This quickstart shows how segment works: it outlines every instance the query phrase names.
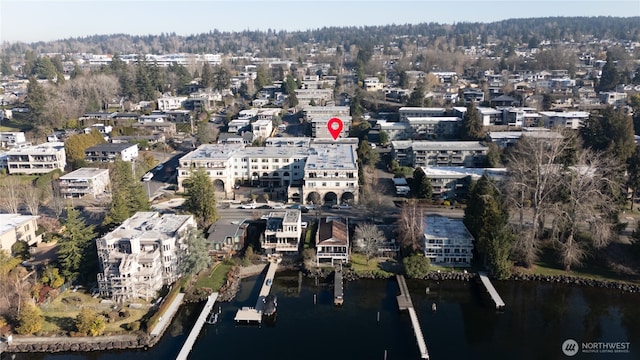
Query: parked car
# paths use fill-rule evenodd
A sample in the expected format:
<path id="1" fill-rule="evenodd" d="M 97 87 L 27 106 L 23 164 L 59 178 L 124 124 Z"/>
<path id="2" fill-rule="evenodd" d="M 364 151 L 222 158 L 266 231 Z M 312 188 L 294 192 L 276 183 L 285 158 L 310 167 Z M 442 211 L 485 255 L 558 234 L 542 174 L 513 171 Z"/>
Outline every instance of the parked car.
<path id="1" fill-rule="evenodd" d="M 266 205 L 262 205 L 258 207 L 256 208 L 258 209 L 273 209 L 273 207 L 269 205 L 265 204 Z"/>
<path id="2" fill-rule="evenodd" d="M 312 203 L 312 204 L 305 205 L 305 207 L 309 210 L 315 210 L 317 208 L 315 204 Z"/>
<path id="3" fill-rule="evenodd" d="M 277 204 L 273 204 L 272 207 L 274 209 L 283 209 L 286 207 L 282 204 L 276 203 Z"/>

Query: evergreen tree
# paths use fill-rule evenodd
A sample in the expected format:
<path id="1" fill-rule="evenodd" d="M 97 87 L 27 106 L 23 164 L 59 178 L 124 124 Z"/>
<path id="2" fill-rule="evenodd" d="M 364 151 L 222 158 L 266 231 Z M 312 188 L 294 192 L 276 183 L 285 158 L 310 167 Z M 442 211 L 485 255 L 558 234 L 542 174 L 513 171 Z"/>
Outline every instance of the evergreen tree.
<path id="1" fill-rule="evenodd" d="M 201 81 L 201 85 L 205 88 L 211 88 L 214 83 L 214 75 L 210 65 L 206 60 L 202 67 Z"/>
<path id="2" fill-rule="evenodd" d="M 110 227 L 117 226 L 136 213 L 140 211 L 148 211 L 150 207 L 148 196 L 142 182 L 139 181 L 133 174 L 135 164 L 117 159 L 110 171 L 111 175 L 112 199 L 107 215 L 104 220 L 103 225 Z"/>
<path id="3" fill-rule="evenodd" d="M 411 190 L 413 194 L 416 198 L 423 199 L 431 199 L 432 195 L 432 187 L 431 182 L 424 172 L 421 167 L 417 167 L 413 174 L 413 179 L 411 183 Z"/>
<path id="4" fill-rule="evenodd" d="M 221 91 L 229 88 L 231 83 L 231 76 L 229 71 L 226 67 L 222 66 L 217 66 L 215 73 L 214 81 L 216 90 Z"/>
<path id="5" fill-rule="evenodd" d="M 636 145 L 635 150 L 632 156 L 628 160 L 627 164 L 628 180 L 628 185 L 631 190 L 632 195 L 631 202 L 631 210 L 633 210 L 635 199 L 637 195 L 640 190 L 640 145 Z"/>
<path id="6" fill-rule="evenodd" d="M 423 107 L 425 103 L 425 86 L 424 81 L 420 80 L 417 83 L 416 87 L 412 93 L 411 94 L 407 103 L 407 106 L 418 107 Z"/>
<path id="7" fill-rule="evenodd" d="M 428 258 L 421 254 L 415 253 L 410 256 L 403 259 L 403 263 L 405 270 L 406 275 L 410 278 L 422 279 L 429 273 L 430 262 Z"/>
<path id="8" fill-rule="evenodd" d="M 31 120 L 38 124 L 44 122 L 43 116 L 45 108 L 47 104 L 48 98 L 47 94 L 43 86 L 37 81 L 35 77 L 32 76 L 29 78 L 29 82 L 27 86 L 27 104 L 30 110 L 30 116 Z"/>
<path id="9" fill-rule="evenodd" d="M 474 102 L 472 102 L 467 106 L 467 110 L 462 120 L 460 131 L 460 138 L 463 140 L 481 140 L 484 138 L 485 134 L 484 128 L 479 115 L 478 111 Z"/>
<path id="10" fill-rule="evenodd" d="M 9 76 L 13 75 L 13 69 L 12 69 L 10 60 L 9 55 L 5 53 L 2 57 L 0 61 L 0 73 L 5 76 Z"/>
<path id="11" fill-rule="evenodd" d="M 51 80 L 56 77 L 57 71 L 54 65 L 49 57 L 45 56 L 40 56 L 36 61 L 35 66 L 33 70 L 33 75 L 40 79 L 46 79 Z"/>
<path id="12" fill-rule="evenodd" d="M 182 252 L 180 254 L 180 269 L 182 274 L 196 274 L 203 270 L 208 268 L 212 263 L 212 259 L 209 254 L 209 250 L 207 242 L 201 231 L 193 227 L 189 227 L 181 243 L 187 248 Z"/>
<path id="13" fill-rule="evenodd" d="M 183 207 L 188 212 L 195 216 L 200 226 L 206 229 L 217 220 L 217 215 L 215 189 L 213 183 L 206 172 L 201 167 L 192 172 L 186 184 L 187 189 L 185 194 L 186 200 Z"/>
<path id="14" fill-rule="evenodd" d="M 632 118 L 624 113 L 622 109 L 615 109 L 612 107 L 607 107 L 601 115 L 592 115 L 580 130 L 580 133 L 585 147 L 598 151 L 604 151 L 617 159 L 622 163 L 626 162 L 628 158 L 632 155 L 635 148 L 634 127 Z"/>
<path id="15" fill-rule="evenodd" d="M 256 79 L 254 80 L 254 84 L 257 91 L 261 89 L 265 86 L 270 84 L 271 83 L 270 74 L 268 70 L 263 66 L 259 66 L 256 71 Z"/>
<path id="16" fill-rule="evenodd" d="M 87 225 L 81 217 L 79 211 L 68 207 L 66 220 L 64 222 L 65 229 L 59 241 L 58 259 L 64 276 L 69 279 L 75 279 L 82 275 L 86 276 L 88 271 L 98 258 L 95 252 L 95 234 L 93 225 Z"/>
<path id="17" fill-rule="evenodd" d="M 616 68 L 612 54 L 609 51 L 607 54 L 607 60 L 603 68 L 601 76 L 596 90 L 599 92 L 613 90 L 618 85 L 620 78 L 619 74 Z"/>

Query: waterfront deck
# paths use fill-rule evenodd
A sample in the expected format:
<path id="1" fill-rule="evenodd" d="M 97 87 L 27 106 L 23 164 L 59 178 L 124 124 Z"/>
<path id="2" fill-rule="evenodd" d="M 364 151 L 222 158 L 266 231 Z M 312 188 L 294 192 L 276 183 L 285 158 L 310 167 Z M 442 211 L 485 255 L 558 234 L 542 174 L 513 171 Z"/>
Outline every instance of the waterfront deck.
<path id="1" fill-rule="evenodd" d="M 244 307 L 238 310 L 234 319 L 236 322 L 251 323 L 261 323 L 262 319 L 262 314 L 264 307 L 264 298 L 269 295 L 277 267 L 280 259 L 272 259 L 270 261 L 267 273 L 254 308 L 248 307 Z"/>
<path id="2" fill-rule="evenodd" d="M 159 319 L 157 323 L 153 328 L 150 333 L 153 338 L 162 334 L 164 330 L 169 324 L 182 303 L 183 299 L 185 295 L 184 293 L 178 293 L 163 315 Z"/>
<path id="3" fill-rule="evenodd" d="M 211 294 L 208 299 L 203 309 L 195 323 L 184 344 L 181 350 L 175 360 L 186 360 L 199 334 L 211 311 L 219 294 L 217 292 Z"/>
<path id="4" fill-rule="evenodd" d="M 486 273 L 480 271 L 478 274 L 482 283 L 490 295 L 494 303 L 497 310 L 502 310 L 505 306 L 505 304 L 496 290 L 492 284 Z"/>
<path id="5" fill-rule="evenodd" d="M 334 305 L 343 305 L 344 300 L 343 285 L 343 279 L 342 266 L 340 265 L 336 267 L 334 277 Z"/>
<path id="6" fill-rule="evenodd" d="M 400 310 L 408 310 L 414 331 L 420 354 L 422 359 L 429 359 L 428 350 L 426 344 L 417 315 L 413 306 L 410 294 L 408 290 L 404 276 L 400 275 L 396 275 L 401 293 L 397 298 L 398 304 Z"/>

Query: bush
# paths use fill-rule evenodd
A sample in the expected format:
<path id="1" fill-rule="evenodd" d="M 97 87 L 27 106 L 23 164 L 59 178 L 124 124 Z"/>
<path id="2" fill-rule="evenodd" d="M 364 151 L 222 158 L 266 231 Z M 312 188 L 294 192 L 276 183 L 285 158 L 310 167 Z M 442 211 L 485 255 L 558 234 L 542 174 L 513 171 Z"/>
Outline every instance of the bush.
<path id="1" fill-rule="evenodd" d="M 124 328 L 127 330 L 132 331 L 136 331 L 140 330 L 141 325 L 139 321 L 133 321 L 135 322 L 128 323 L 124 325 Z"/>
<path id="2" fill-rule="evenodd" d="M 405 270 L 406 275 L 410 278 L 424 278 L 428 274 L 430 263 L 429 259 L 422 255 L 417 253 L 403 259 L 403 263 Z"/>

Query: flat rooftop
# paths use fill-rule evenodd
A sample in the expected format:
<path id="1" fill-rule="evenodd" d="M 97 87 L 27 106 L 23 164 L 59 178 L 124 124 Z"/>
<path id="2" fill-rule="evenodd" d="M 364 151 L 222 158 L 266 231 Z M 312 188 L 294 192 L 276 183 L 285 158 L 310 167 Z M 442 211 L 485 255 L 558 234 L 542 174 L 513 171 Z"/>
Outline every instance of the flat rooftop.
<path id="1" fill-rule="evenodd" d="M 244 148 L 244 144 L 203 144 L 196 149 L 181 158 L 181 163 L 185 161 L 202 160 L 225 160 L 229 159 L 232 155 L 241 149 Z"/>
<path id="2" fill-rule="evenodd" d="M 104 239 L 108 241 L 117 241 L 123 239 L 130 239 L 136 237 L 142 240 L 153 241 L 158 241 L 164 239 L 173 237 L 176 231 L 187 221 L 193 216 L 189 215 L 164 214 L 161 216 L 156 212 L 137 212 L 118 227 L 105 235 Z"/>
<path id="3" fill-rule="evenodd" d="M 33 219 L 37 219 L 39 216 L 26 215 L 16 214 L 0 214 L 0 235 L 4 234 L 10 231 L 12 231 L 18 226 Z"/>
<path id="4" fill-rule="evenodd" d="M 123 143 L 103 143 L 105 144 L 100 144 L 90 147 L 85 150 L 85 152 L 100 151 L 122 151 L 129 148 L 133 147 L 137 147 L 137 144 Z"/>
<path id="5" fill-rule="evenodd" d="M 426 239 L 449 239 L 452 245 L 457 244 L 470 244 L 473 240 L 473 238 L 465 226 L 462 219 L 454 219 L 442 216 L 426 216 L 424 222 L 425 224 L 424 235 Z"/>
<path id="6" fill-rule="evenodd" d="M 81 168 L 60 177 L 60 179 L 65 180 L 80 179 L 93 178 L 99 175 L 106 173 L 108 174 L 109 170 L 108 169 L 92 168 L 88 167 L 86 168 Z"/>
<path id="7" fill-rule="evenodd" d="M 305 171 L 318 170 L 357 170 L 356 157 L 354 149 L 351 145 L 341 144 L 314 144 L 310 149 L 305 167 Z"/>

